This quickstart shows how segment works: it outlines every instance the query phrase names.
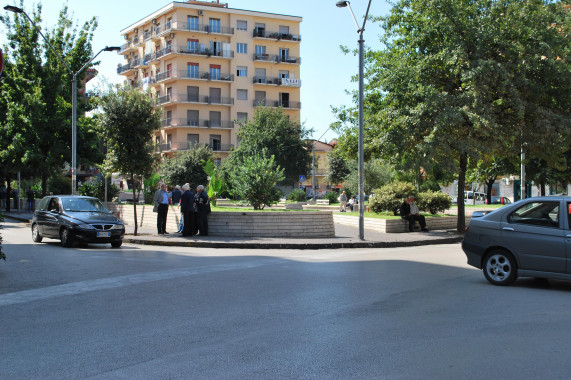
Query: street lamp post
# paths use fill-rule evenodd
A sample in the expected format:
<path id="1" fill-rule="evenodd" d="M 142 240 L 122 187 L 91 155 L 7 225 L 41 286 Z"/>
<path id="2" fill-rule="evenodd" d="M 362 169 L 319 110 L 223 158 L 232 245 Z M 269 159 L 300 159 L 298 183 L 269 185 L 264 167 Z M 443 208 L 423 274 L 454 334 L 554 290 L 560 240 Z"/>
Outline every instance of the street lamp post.
<path id="1" fill-rule="evenodd" d="M 120 51 L 120 47 L 106 47 L 102 49 L 96 54 L 80 69 L 74 73 L 70 66 L 65 61 L 61 55 L 56 51 L 48 40 L 34 22 L 22 8 L 8 5 L 4 7 L 5 10 L 20 14 L 24 14 L 35 29 L 42 37 L 54 54 L 66 68 L 72 76 L 72 164 L 71 162 L 72 170 L 72 194 L 76 194 L 77 174 L 77 164 L 76 160 L 77 150 L 77 127 L 76 123 L 77 119 L 77 77 L 102 51 Z"/>
<path id="2" fill-rule="evenodd" d="M 359 121 L 358 144 L 358 150 L 359 198 L 359 239 L 364 241 L 364 150 L 363 146 L 364 124 L 364 114 L 363 110 L 364 94 L 363 84 L 364 68 L 364 41 L 363 34 L 369 11 L 372 0 L 369 0 L 364 20 L 362 26 L 360 27 L 351 8 L 349 1 L 338 1 L 336 4 L 337 7 L 348 7 L 358 29 L 359 37 Z"/>

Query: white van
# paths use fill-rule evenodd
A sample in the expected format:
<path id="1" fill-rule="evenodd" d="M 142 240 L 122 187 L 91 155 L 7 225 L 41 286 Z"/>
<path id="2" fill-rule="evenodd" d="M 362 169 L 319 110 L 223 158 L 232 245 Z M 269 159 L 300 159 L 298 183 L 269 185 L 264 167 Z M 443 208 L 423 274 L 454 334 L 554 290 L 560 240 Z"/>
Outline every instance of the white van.
<path id="1" fill-rule="evenodd" d="M 481 205 L 485 204 L 486 198 L 486 194 L 481 192 L 465 191 L 464 197 L 464 201 L 465 205 Z"/>

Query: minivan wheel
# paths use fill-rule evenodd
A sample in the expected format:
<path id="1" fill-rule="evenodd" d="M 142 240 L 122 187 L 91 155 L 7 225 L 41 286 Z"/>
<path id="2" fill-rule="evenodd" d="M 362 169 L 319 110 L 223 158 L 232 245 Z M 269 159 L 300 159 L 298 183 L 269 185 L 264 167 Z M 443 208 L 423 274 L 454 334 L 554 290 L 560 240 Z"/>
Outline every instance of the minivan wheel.
<path id="1" fill-rule="evenodd" d="M 505 286 L 514 282 L 517 278 L 517 264 L 512 254 L 506 250 L 502 249 L 495 249 L 486 255 L 483 264 L 484 275 L 489 282 L 495 285 Z"/>
<path id="2" fill-rule="evenodd" d="M 60 235 L 61 245 L 64 247 L 71 247 L 73 240 L 71 236 L 70 232 L 67 228 L 63 228 L 60 233 Z"/>
<path id="3" fill-rule="evenodd" d="M 32 237 L 33 241 L 38 243 L 42 241 L 43 237 L 41 235 L 39 231 L 39 228 L 37 224 L 33 224 L 32 227 Z"/>

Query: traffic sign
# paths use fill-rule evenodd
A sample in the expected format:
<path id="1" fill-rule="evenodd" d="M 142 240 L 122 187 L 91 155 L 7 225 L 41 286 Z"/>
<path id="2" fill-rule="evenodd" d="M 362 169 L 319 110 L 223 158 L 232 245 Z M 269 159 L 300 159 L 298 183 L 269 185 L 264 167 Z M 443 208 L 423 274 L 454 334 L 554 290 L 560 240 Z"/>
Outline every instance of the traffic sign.
<path id="1" fill-rule="evenodd" d="M 305 182 L 306 178 L 304 175 L 300 175 L 299 178 L 299 182 Z"/>

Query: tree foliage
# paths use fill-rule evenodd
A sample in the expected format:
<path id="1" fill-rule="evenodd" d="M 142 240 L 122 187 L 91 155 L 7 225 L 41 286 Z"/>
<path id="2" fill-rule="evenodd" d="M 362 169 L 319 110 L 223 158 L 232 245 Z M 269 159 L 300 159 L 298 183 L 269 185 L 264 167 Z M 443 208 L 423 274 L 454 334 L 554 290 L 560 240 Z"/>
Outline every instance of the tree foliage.
<path id="1" fill-rule="evenodd" d="M 125 85 L 112 88 L 98 99 L 103 112 L 99 120 L 99 134 L 106 143 L 107 147 L 107 153 L 105 162 L 106 172 L 118 172 L 129 178 L 134 185 L 137 176 L 145 176 L 150 174 L 158 161 L 152 141 L 153 134 L 161 128 L 162 109 L 155 104 L 154 99 L 148 94 Z M 133 196 L 135 236 L 137 232 L 137 225 L 136 206 L 137 202 L 135 185 L 133 187 Z"/>
<path id="2" fill-rule="evenodd" d="M 273 155 L 269 156 L 266 150 L 261 151 L 263 152 L 249 156 L 243 157 L 241 162 L 229 174 L 234 194 L 244 199 L 248 200 L 255 210 L 259 210 L 278 201 L 281 193 L 276 185 L 285 178 L 284 171 L 280 166 L 276 164 L 275 159 Z"/>
<path id="3" fill-rule="evenodd" d="M 0 17 L 7 30 L 6 65 L 0 89 L 0 108 L 7 117 L 0 119 L 0 126 L 3 131 L 0 141 L 0 160 L 5 171 L 10 171 L 9 176 L 25 167 L 35 168 L 31 175 L 42 179 L 42 195 L 46 194 L 48 177 L 53 173 L 63 168 L 66 162 L 71 163 L 71 71 L 76 72 L 92 57 L 91 43 L 97 23 L 93 17 L 80 28 L 73 23 L 65 5 L 60 12 L 56 26 L 43 32 L 46 38 L 55 49 L 55 54 L 24 15 L 11 13 Z M 78 120 L 77 139 L 79 155 L 79 164 L 91 164 L 102 159 L 98 146 L 93 125 L 83 116 L 91 107 L 82 96 L 78 96 Z M 37 4 L 30 17 L 40 27 L 42 6 Z M 84 79 L 87 69 L 77 76 L 80 83 Z M 69 68 L 60 62 L 60 56 Z"/>
<path id="4" fill-rule="evenodd" d="M 328 164 L 328 168 L 326 176 L 327 181 L 332 184 L 341 184 L 350 173 L 350 169 L 348 165 L 347 160 L 340 150 L 334 149 L 327 154 Z"/>
<path id="5" fill-rule="evenodd" d="M 411 162 L 423 167 L 432 162 L 456 164 L 459 190 L 464 188 L 469 158 L 475 160 L 487 155 L 515 156 L 523 145 L 531 156 L 542 157 L 548 162 L 559 162 L 562 153 L 568 151 L 570 142 L 571 78 L 569 67 L 569 13 L 564 11 L 562 3 L 542 0 L 511 0 L 503 1 L 477 0 L 398 0 L 388 17 L 379 18 L 385 31 L 382 41 L 386 47 L 383 51 L 368 51 L 367 58 L 365 109 L 367 152 L 383 156 L 397 163 Z M 354 139 L 354 109 L 338 109 L 339 121 L 337 128 L 346 132 L 340 142 L 349 145 Z M 457 231 L 464 231 L 464 205 L 459 203 Z"/>
<path id="6" fill-rule="evenodd" d="M 207 181 L 207 175 L 203 167 L 203 161 L 207 161 L 212 160 L 213 156 L 212 150 L 207 145 L 193 145 L 189 150 L 176 153 L 176 154 L 169 158 L 165 158 L 161 163 L 159 167 L 159 176 L 168 184 L 172 186 L 188 183 L 193 189 L 200 185 L 206 185 Z"/>
<path id="7" fill-rule="evenodd" d="M 306 139 L 311 131 L 306 129 L 298 123 L 292 120 L 279 108 L 275 109 L 268 107 L 257 107 L 253 118 L 240 124 L 240 128 L 237 133 L 240 143 L 237 148 L 232 151 L 225 163 L 225 168 L 227 172 L 234 170 L 239 162 L 243 162 L 246 157 L 260 155 L 262 151 L 266 150 L 268 156 L 274 156 L 277 165 L 283 168 L 285 184 L 291 184 L 298 181 L 299 175 L 308 173 L 310 169 L 312 160 L 311 155 L 311 142 Z"/>

